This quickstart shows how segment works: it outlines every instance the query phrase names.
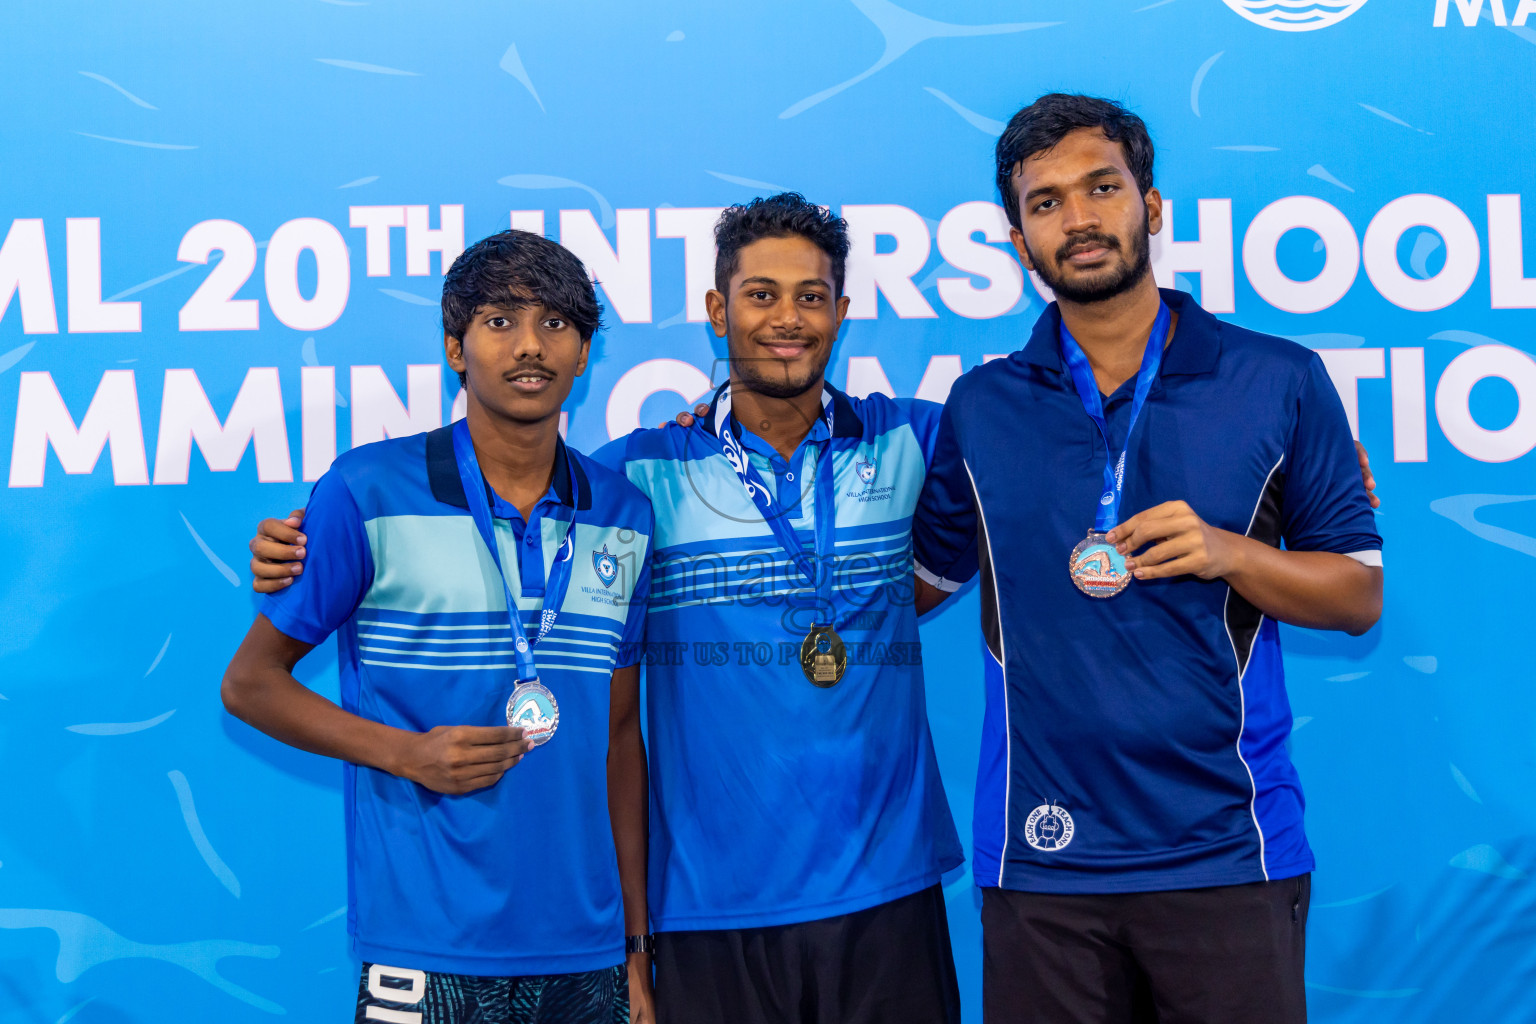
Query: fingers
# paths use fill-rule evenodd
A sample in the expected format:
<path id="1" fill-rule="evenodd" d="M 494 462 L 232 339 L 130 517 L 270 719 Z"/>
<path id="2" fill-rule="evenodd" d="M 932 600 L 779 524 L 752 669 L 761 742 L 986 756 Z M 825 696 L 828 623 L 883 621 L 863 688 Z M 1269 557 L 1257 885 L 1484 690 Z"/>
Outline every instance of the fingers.
<path id="1" fill-rule="evenodd" d="M 707 414 L 710 408 L 710 404 L 701 402 L 694 407 L 694 415 L 701 418 Z"/>
<path id="2" fill-rule="evenodd" d="M 1195 553 L 1199 547 L 1195 535 L 1181 534 L 1154 545 L 1135 557 L 1126 559 L 1126 566 L 1133 571 L 1140 569 L 1153 567 L 1175 558 L 1179 558 Z"/>
<path id="3" fill-rule="evenodd" d="M 1136 517 L 1142 521 L 1136 523 L 1129 533 L 1116 544 L 1117 550 L 1124 555 L 1139 549 L 1148 544 L 1175 536 L 1198 527 L 1199 519 L 1191 514 L 1179 510 L 1163 516 L 1143 518 Z"/>
<path id="4" fill-rule="evenodd" d="M 1123 542 L 1146 522 L 1162 519 L 1184 512 L 1193 512 L 1184 501 L 1172 501 L 1163 503 L 1138 513 L 1126 520 L 1110 531 L 1107 536 L 1109 543 L 1118 545 Z"/>
<path id="5" fill-rule="evenodd" d="M 1194 555 L 1184 555 L 1157 565 L 1144 566 L 1139 563 L 1133 574 L 1140 581 L 1186 575 L 1199 575 L 1203 560 Z"/>
<path id="6" fill-rule="evenodd" d="M 270 518 L 262 520 L 258 528 L 257 539 L 267 538 L 285 545 L 303 546 L 308 540 L 299 529 L 296 520 L 302 521 L 300 517 L 291 515 L 287 520 L 281 520 Z"/>

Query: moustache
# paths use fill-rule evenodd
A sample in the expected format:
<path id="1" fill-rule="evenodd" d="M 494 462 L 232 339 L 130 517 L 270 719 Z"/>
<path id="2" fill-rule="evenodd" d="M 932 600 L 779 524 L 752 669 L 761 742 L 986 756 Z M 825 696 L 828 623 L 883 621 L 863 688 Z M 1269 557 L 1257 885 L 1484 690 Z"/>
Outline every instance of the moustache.
<path id="1" fill-rule="evenodd" d="M 1074 238 L 1060 246 L 1056 254 L 1058 262 L 1066 260 L 1076 253 L 1096 248 L 1104 248 L 1114 251 L 1118 251 L 1122 248 L 1119 240 L 1111 236 L 1099 234 L 1091 234 Z"/>

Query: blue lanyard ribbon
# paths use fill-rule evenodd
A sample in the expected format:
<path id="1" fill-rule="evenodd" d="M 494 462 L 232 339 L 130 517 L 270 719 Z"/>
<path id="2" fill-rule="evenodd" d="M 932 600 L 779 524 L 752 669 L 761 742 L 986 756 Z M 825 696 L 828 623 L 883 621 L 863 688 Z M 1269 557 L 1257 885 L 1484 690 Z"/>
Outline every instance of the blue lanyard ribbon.
<path id="1" fill-rule="evenodd" d="M 829 626 L 836 614 L 833 603 L 835 556 L 835 487 L 832 453 L 833 404 L 830 394 L 824 387 L 822 393 L 823 415 L 829 437 L 815 464 L 815 508 L 814 553 L 806 552 L 773 490 L 763 480 L 751 462 L 744 447 L 731 429 L 730 384 L 717 395 L 713 423 L 725 457 L 731 465 L 744 489 L 779 543 L 806 581 L 816 592 L 819 614 L 825 614 Z"/>
<path id="2" fill-rule="evenodd" d="M 565 524 L 565 534 L 550 569 L 546 584 L 540 624 L 536 635 L 530 638 L 524 630 L 516 601 L 502 562 L 494 531 L 490 496 L 476 457 L 466 420 L 459 420 L 453 427 L 453 446 L 460 478 L 470 513 L 501 578 L 513 641 L 518 682 L 538 680 L 538 672 L 532 650 L 549 632 L 554 624 L 571 580 L 573 557 L 570 523 Z"/>
<path id="3" fill-rule="evenodd" d="M 1098 428 L 1106 447 L 1106 460 L 1103 476 L 1103 489 L 1095 516 L 1094 531 L 1106 533 L 1118 524 L 1124 481 L 1124 463 L 1133 432 L 1153 383 L 1158 376 L 1171 320 L 1171 312 L 1166 303 L 1160 303 L 1159 311 L 1145 349 L 1134 392 L 1124 443 L 1117 457 L 1111 444 L 1098 385 L 1086 356 L 1062 320 L 1059 331 L 1062 353 L 1083 406 Z"/>

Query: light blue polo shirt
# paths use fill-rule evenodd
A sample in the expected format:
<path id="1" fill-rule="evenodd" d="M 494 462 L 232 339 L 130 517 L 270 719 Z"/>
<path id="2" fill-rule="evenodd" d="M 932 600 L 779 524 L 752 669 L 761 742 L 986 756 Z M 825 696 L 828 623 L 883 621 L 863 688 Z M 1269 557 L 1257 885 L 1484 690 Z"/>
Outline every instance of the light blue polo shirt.
<path id="1" fill-rule="evenodd" d="M 518 510 L 497 498 L 493 506 L 496 539 L 527 635 L 536 635 L 544 600 L 545 569 L 570 525 L 574 573 L 553 629 L 534 649 L 540 678 L 559 702 L 559 731 L 491 786 L 462 796 L 443 795 L 376 769 L 345 764 L 344 793 L 348 855 L 348 926 L 359 958 L 412 969 L 485 976 L 523 976 L 596 970 L 624 962 L 623 906 L 607 802 L 610 682 L 613 669 L 637 662 L 649 583 L 652 516 L 646 499 L 624 479 L 560 443 L 551 487 L 525 524 Z M 505 704 L 517 681 L 505 595 L 496 567 L 468 511 L 453 452 L 450 426 L 437 431 L 365 445 L 342 455 L 315 486 L 303 523 L 311 552 L 301 577 L 264 601 L 261 611 L 281 632 L 312 645 L 336 632 L 343 708 L 366 718 L 421 733 L 439 725 L 506 725 Z"/>
<path id="2" fill-rule="evenodd" d="M 938 419 L 938 405 L 877 395 L 857 400 L 830 388 L 832 423 L 820 418 L 789 460 L 738 423 L 733 429 L 763 481 L 773 487 L 802 547 L 812 550 L 817 517 L 835 516 L 835 627 L 848 646 L 849 666 L 840 684 L 821 690 L 807 680 L 799 664 L 799 649 L 814 616 L 815 597 L 745 492 L 710 425 L 712 414 L 688 428 L 641 429 L 600 449 L 593 457 L 623 472 L 654 504 L 656 529 L 647 631 L 646 685 L 651 788 L 650 910 L 656 931 L 760 927 L 822 919 L 871 907 L 931 886 L 963 859 L 938 772 L 927 720 L 918 628 L 912 600 L 912 516 L 927 470 Z M 830 446 L 834 508 L 817 507 L 814 475 L 819 453 Z"/>

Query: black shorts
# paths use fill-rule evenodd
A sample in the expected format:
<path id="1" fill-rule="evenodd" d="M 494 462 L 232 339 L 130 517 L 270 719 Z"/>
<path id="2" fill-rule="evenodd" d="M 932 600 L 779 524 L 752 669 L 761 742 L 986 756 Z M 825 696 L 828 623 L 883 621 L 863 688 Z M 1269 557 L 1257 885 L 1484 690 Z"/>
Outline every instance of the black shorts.
<path id="1" fill-rule="evenodd" d="M 938 886 L 868 909 L 828 919 L 774 927 L 661 933 L 656 936 L 656 1001 L 658 1024 L 959 1024 L 959 997 L 942 889 Z"/>
<path id="2" fill-rule="evenodd" d="M 1304 981 L 1305 930 L 1310 896 L 1310 874 L 1291 879 L 1215 888 L 1107 895 L 1054 895 L 985 888 L 983 897 L 984 1019 L 987 1024 L 1148 1024 L 1159 1020 L 1199 1024 L 1304 1024 L 1306 1017 Z"/>
<path id="3" fill-rule="evenodd" d="M 629 1024 L 628 971 L 623 965 L 589 972 L 528 977 L 486 977 L 450 974 L 366 963 L 362 965 L 355 1023 L 381 1022 L 385 1024 Z"/>

